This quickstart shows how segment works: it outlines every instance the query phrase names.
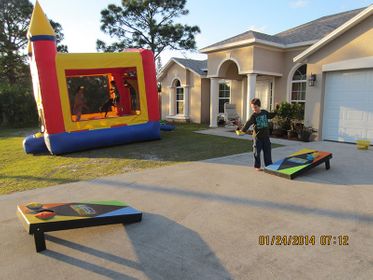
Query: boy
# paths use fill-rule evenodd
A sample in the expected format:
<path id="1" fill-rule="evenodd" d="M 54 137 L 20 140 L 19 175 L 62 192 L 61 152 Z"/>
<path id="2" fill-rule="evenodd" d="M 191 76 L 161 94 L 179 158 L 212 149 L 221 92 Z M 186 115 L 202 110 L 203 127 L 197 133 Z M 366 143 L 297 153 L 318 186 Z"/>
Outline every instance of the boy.
<path id="1" fill-rule="evenodd" d="M 105 113 L 104 117 L 106 118 L 109 111 L 111 110 L 112 106 L 116 106 L 114 102 L 114 98 L 109 98 L 101 107 L 100 105 L 99 111 L 101 112 L 105 112 Z"/>
<path id="2" fill-rule="evenodd" d="M 261 163 L 260 154 L 263 149 L 265 166 L 272 164 L 271 151 L 271 144 L 269 136 L 269 130 L 268 119 L 272 119 L 277 113 L 270 113 L 265 110 L 261 110 L 261 103 L 259 98 L 253 98 L 250 103 L 253 113 L 249 119 L 241 130 L 242 132 L 246 132 L 252 124 L 254 129 L 253 134 L 253 147 L 254 159 L 255 161 L 254 166 L 257 171 L 261 171 Z"/>
<path id="3" fill-rule="evenodd" d="M 111 85 L 110 93 L 114 106 L 118 105 L 120 101 L 120 95 L 116 85 L 116 83 L 113 79 L 110 83 Z"/>
<path id="4" fill-rule="evenodd" d="M 76 117 L 75 121 L 80 121 L 83 109 L 84 109 L 88 110 L 88 106 L 86 105 L 86 101 L 84 97 L 84 86 L 79 86 L 77 89 L 74 101 L 73 109 L 73 113 L 77 116 Z"/>
<path id="5" fill-rule="evenodd" d="M 111 86 L 110 91 L 110 96 L 105 102 L 102 106 L 99 107 L 99 111 L 105 113 L 104 117 L 106 118 L 109 111 L 111 111 L 112 106 L 113 107 L 122 108 L 122 107 L 120 104 L 120 95 L 116 85 L 116 83 L 113 79 L 110 83 Z"/>

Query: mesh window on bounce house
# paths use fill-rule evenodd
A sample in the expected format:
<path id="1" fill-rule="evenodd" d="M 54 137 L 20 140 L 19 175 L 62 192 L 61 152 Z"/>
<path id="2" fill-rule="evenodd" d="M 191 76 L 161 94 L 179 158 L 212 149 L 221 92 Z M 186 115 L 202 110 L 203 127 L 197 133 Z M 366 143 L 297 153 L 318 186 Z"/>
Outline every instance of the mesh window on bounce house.
<path id="1" fill-rule="evenodd" d="M 61 154 L 107 146 L 118 145 L 133 142 L 160 139 L 160 131 L 158 97 L 153 53 L 149 50 L 139 49 L 131 49 L 124 52 L 116 53 L 57 53 L 56 44 L 56 36 L 54 31 L 38 2 L 36 2 L 28 32 L 29 43 L 28 48 L 34 95 L 41 124 L 41 132 L 26 137 L 23 144 L 25 152 L 34 154 L 48 151 L 52 154 Z"/>

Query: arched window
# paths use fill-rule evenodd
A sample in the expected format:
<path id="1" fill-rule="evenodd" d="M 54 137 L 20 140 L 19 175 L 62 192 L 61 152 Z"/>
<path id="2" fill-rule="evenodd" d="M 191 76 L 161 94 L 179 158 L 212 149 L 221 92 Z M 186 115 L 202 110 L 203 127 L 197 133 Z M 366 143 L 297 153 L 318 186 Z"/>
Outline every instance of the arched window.
<path id="1" fill-rule="evenodd" d="M 292 78 L 291 93 L 290 102 L 293 103 L 300 103 L 304 105 L 306 98 L 306 93 L 307 77 L 306 79 L 307 65 L 305 64 L 301 66 L 295 71 L 295 72 Z"/>
<path id="2" fill-rule="evenodd" d="M 178 80 L 175 81 L 176 99 L 176 114 L 184 114 L 184 89 L 181 85 L 180 81 Z"/>

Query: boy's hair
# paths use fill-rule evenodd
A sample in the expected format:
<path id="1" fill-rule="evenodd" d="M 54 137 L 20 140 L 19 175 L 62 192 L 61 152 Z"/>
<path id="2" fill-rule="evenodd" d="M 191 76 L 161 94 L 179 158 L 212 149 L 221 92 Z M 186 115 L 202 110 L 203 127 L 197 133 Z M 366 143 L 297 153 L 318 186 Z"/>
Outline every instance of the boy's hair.
<path id="1" fill-rule="evenodd" d="M 259 98 L 253 98 L 250 103 L 251 104 L 255 105 L 259 107 L 261 107 L 261 102 Z"/>
<path id="2" fill-rule="evenodd" d="M 76 92 L 80 92 L 78 91 L 82 89 L 84 90 L 84 86 L 80 85 L 77 87 L 77 88 Z"/>

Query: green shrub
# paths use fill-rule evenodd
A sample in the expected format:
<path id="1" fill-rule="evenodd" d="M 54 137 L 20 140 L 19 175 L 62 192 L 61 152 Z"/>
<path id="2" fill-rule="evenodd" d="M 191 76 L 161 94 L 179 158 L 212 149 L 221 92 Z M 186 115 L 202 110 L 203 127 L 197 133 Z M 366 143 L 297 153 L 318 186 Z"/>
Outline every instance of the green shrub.
<path id="1" fill-rule="evenodd" d="M 36 126 L 38 123 L 38 118 L 36 106 L 36 103 L 33 96 L 31 84 L 21 84 L 11 85 L 7 83 L 2 83 L 0 86 L 0 125 L 4 127 L 11 127 L 15 128 L 24 127 Z"/>
<path id="2" fill-rule="evenodd" d="M 296 103 L 292 103 L 282 102 L 276 109 L 277 115 L 275 119 L 275 122 L 281 129 L 286 130 L 295 129 L 296 125 L 303 122 L 304 116 L 304 107 L 300 104 Z"/>
<path id="3" fill-rule="evenodd" d="M 292 105 L 291 104 L 286 102 L 282 102 L 276 110 L 277 114 L 277 121 L 279 126 L 284 130 L 289 130 L 291 127 L 291 122 L 293 115 Z"/>

